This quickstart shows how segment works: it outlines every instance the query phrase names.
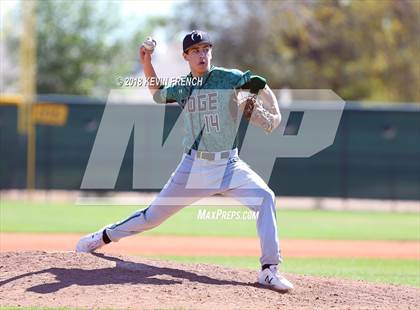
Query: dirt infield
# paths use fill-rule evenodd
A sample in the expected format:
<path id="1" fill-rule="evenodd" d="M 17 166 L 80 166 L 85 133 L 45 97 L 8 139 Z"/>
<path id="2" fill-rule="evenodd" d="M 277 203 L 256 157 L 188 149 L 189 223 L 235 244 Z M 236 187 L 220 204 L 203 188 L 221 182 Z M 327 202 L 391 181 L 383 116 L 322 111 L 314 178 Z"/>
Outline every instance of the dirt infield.
<path id="1" fill-rule="evenodd" d="M 286 275 L 295 285 L 295 290 L 290 293 L 282 294 L 261 287 L 255 284 L 256 273 L 251 270 L 236 269 L 202 264 L 191 265 L 104 254 L 82 254 L 71 252 L 52 252 L 34 251 L 30 252 L 0 252 L 0 305 L 43 307 L 74 307 L 92 309 L 102 309 L 106 308 L 121 309 L 135 308 L 148 309 L 329 309 L 415 309 L 420 302 L 419 289 L 410 287 L 367 283 L 362 281 L 341 280 L 308 276 Z"/>
<path id="2" fill-rule="evenodd" d="M 140 235 L 125 239 L 102 248 L 105 253 L 149 255 L 210 256 L 260 256 L 260 246 L 257 238 L 198 237 L 164 236 L 148 236 Z M 420 259 L 420 243 L 416 241 L 362 241 L 328 240 L 281 240 L 282 252 L 285 257 L 313 257 L 360 258 L 373 258 Z M 74 249 L 76 243 L 82 235 L 76 234 L 34 234 L 0 233 L 0 251 L 42 250 L 49 251 L 70 251 Z"/>

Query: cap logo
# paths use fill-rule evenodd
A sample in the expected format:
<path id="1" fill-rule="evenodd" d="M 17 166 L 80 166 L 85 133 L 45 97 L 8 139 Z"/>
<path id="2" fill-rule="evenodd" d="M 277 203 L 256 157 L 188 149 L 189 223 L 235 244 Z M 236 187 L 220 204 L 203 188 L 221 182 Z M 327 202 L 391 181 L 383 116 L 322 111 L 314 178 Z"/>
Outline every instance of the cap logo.
<path id="1" fill-rule="evenodd" d="M 200 41 L 202 40 L 202 35 L 200 33 L 194 32 L 191 34 L 191 39 L 192 41 L 196 41 L 196 39 Z"/>

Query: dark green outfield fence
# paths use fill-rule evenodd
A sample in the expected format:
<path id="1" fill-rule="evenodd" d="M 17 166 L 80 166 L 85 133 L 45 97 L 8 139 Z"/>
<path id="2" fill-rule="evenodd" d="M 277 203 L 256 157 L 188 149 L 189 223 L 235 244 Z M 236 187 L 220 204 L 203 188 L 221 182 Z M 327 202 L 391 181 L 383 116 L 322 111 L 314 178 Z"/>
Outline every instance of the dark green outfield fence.
<path id="1" fill-rule="evenodd" d="M 347 103 L 334 144 L 311 158 L 277 158 L 269 184 L 277 195 L 292 196 L 347 197 L 364 198 L 401 199 L 420 200 L 420 108 L 412 105 L 405 108 L 388 108 L 362 109 L 355 103 Z M 39 96 L 38 101 L 44 101 L 69 104 L 69 114 L 65 126 L 36 125 L 36 155 L 36 189 L 64 189 L 75 190 L 79 189 L 104 109 L 103 102 L 72 96 Z M 17 133 L 17 105 L 1 104 L 0 109 L 0 189 L 26 188 L 26 137 Z M 116 185 L 116 190 L 132 190 L 132 169 L 133 149 L 131 137 Z M 176 113 L 175 106 L 172 111 Z"/>

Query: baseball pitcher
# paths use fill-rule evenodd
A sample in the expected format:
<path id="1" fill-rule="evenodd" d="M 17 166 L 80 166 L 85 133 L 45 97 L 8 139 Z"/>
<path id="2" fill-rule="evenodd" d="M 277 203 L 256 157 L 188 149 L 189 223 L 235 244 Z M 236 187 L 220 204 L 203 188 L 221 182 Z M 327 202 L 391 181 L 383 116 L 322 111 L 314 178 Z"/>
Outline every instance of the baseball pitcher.
<path id="1" fill-rule="evenodd" d="M 261 284 L 279 291 L 287 291 L 292 289 L 293 285 L 279 273 L 277 267 L 281 260 L 276 220 L 275 195 L 265 182 L 244 162 L 238 157 L 238 127 L 244 123 L 252 123 L 270 134 L 280 123 L 281 117 L 276 98 L 268 86 L 265 79 L 248 71 L 244 72 L 234 69 L 211 66 L 213 44 L 207 32 L 194 30 L 183 38 L 183 58 L 188 62 L 191 72 L 186 76 L 171 85 L 160 85 L 152 63 L 152 53 L 156 45 L 154 39 L 148 38 L 140 49 L 140 60 L 144 68 L 145 76 L 156 83 L 149 84 L 149 89 L 156 103 L 162 104 L 176 102 L 181 105 L 185 130 L 183 144 L 185 151 L 179 164 L 162 190 L 150 206 L 133 214 L 125 220 L 105 227 L 80 239 L 76 247 L 76 252 L 91 252 L 111 242 L 116 242 L 122 238 L 152 229 L 183 208 L 203 198 L 218 194 L 236 199 L 252 210 L 258 212 L 257 227 L 261 248 L 260 262 L 262 267 L 256 280 Z M 181 83 L 198 77 L 201 83 Z"/>

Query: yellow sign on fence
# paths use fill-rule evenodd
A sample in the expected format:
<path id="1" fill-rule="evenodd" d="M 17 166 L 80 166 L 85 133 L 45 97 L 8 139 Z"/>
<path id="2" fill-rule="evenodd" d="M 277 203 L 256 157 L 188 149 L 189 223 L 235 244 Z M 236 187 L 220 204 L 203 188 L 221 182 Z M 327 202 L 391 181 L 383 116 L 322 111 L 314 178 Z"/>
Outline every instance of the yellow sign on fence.
<path id="1" fill-rule="evenodd" d="M 62 126 L 66 124 L 68 115 L 68 106 L 64 104 L 43 103 L 39 103 L 32 106 L 32 120 L 34 124 L 50 125 L 57 126 Z"/>

